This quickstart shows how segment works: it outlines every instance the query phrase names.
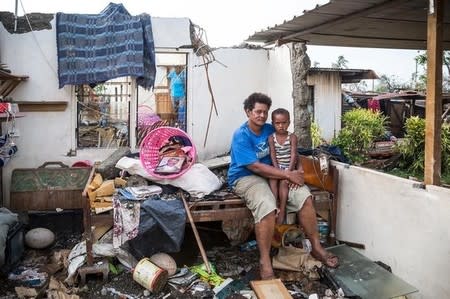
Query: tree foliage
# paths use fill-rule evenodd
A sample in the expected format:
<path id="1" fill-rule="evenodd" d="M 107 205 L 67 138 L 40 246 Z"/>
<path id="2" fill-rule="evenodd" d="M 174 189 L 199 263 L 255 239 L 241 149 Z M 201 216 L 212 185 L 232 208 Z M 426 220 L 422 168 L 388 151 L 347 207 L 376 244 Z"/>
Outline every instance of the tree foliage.
<path id="1" fill-rule="evenodd" d="M 332 68 L 345 69 L 349 67 L 347 65 L 349 61 L 342 55 L 339 55 L 337 61 L 333 63 L 332 64 Z"/>
<path id="2" fill-rule="evenodd" d="M 427 52 L 425 51 L 418 54 L 415 58 L 416 64 L 420 66 L 424 69 L 423 73 L 419 74 L 420 73 L 416 70 L 414 77 L 416 85 L 416 89 L 426 89 L 426 84 L 427 80 L 426 76 L 427 58 Z M 444 76 L 443 85 L 443 89 L 447 91 L 450 90 L 450 51 L 443 51 L 443 65 L 447 71 L 447 76 Z"/>
<path id="3" fill-rule="evenodd" d="M 381 74 L 379 83 L 375 89 L 376 92 L 394 92 L 400 90 L 411 89 L 411 85 L 407 83 L 401 82 L 400 81 L 398 77 L 394 75 L 389 76 L 385 74 Z"/>

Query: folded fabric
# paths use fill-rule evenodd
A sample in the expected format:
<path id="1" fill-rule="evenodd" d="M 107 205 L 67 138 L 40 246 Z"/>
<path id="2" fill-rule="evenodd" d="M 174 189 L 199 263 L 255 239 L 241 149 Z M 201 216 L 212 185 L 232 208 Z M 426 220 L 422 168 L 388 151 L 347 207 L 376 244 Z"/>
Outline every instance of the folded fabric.
<path id="1" fill-rule="evenodd" d="M 131 187 L 126 188 L 129 189 L 132 193 L 138 197 L 142 197 L 143 196 L 145 197 L 151 195 L 158 194 L 162 193 L 162 189 L 160 186 L 154 185 L 148 185 L 150 186 Z"/>
<path id="2" fill-rule="evenodd" d="M 152 195 L 157 195 L 162 193 L 162 188 L 159 186 L 155 185 L 151 185 L 149 186 L 129 187 L 125 188 L 125 190 L 131 193 L 135 198 L 140 199 L 144 199 Z"/>
<path id="3" fill-rule="evenodd" d="M 71 14 L 57 13 L 56 23 L 57 50 L 59 89 L 66 85 L 95 84 L 119 77 L 134 76 L 138 85 L 148 89 L 153 88 L 156 73 L 155 54 L 151 17 L 147 14 L 142 14 L 138 16 L 131 16 L 122 4 L 111 3 L 99 14 Z"/>

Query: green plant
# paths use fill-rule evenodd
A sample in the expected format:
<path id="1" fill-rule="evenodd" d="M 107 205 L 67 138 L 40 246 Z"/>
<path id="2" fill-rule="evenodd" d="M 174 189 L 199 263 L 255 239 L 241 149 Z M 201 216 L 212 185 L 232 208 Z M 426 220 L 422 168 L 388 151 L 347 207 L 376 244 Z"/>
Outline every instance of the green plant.
<path id="1" fill-rule="evenodd" d="M 374 112 L 370 110 L 358 108 L 360 109 L 354 109 L 349 111 L 344 114 L 342 120 L 345 127 L 341 130 L 336 138 L 331 143 L 340 147 L 343 151 L 346 157 L 356 163 L 362 162 L 367 159 L 367 152 L 372 146 L 374 141 L 385 134 L 385 126 L 388 119 L 379 112 Z"/>
<path id="2" fill-rule="evenodd" d="M 446 123 L 448 124 L 443 124 L 441 130 L 441 149 L 442 147 L 441 166 L 442 174 L 446 175 L 450 175 L 450 124 Z"/>
<path id="3" fill-rule="evenodd" d="M 424 156 L 425 134 L 425 120 L 416 116 L 407 119 L 405 123 L 405 129 L 406 133 L 403 141 L 399 143 L 397 147 L 401 155 L 401 158 L 399 162 L 399 168 L 404 169 L 414 174 L 422 173 L 424 169 Z"/>
<path id="4" fill-rule="evenodd" d="M 312 142 L 312 148 L 314 148 L 322 144 L 321 130 L 317 123 L 316 122 L 312 122 L 310 127 Z"/>
<path id="5" fill-rule="evenodd" d="M 397 146 L 401 155 L 401 158 L 399 162 L 399 168 L 406 170 L 415 175 L 423 174 L 424 169 L 425 147 L 425 120 L 418 117 L 411 117 L 406 120 L 405 127 L 406 134 L 405 135 L 405 139 Z M 441 170 L 442 174 L 450 174 L 450 124 L 443 124 L 441 128 Z"/>

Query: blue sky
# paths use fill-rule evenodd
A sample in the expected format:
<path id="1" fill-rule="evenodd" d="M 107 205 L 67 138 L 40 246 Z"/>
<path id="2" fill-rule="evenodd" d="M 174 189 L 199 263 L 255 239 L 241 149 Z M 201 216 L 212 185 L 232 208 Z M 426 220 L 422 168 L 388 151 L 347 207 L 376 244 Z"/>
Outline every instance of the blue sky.
<path id="1" fill-rule="evenodd" d="M 120 1 L 100 0 L 78 0 L 72 1 L 50 0 L 19 0 L 18 14 L 34 12 L 41 12 L 54 13 L 58 12 L 75 13 L 98 13 L 106 7 L 109 2 L 123 3 L 131 14 L 136 15 L 144 12 L 156 17 L 187 17 L 206 31 L 209 44 L 213 47 L 231 46 L 239 44 L 256 31 L 260 31 L 302 14 L 304 9 L 311 10 L 317 5 L 325 4 L 329 0 L 285 0 L 281 1 L 267 0 L 233 0 L 221 1 L 199 0 L 145 0 L 124 0 Z M 415 63 L 414 58 L 418 52 L 414 50 L 402 50 L 308 46 L 308 53 L 312 62 L 317 61 L 321 67 L 330 67 L 332 62 L 336 62 L 338 55 L 343 55 L 348 61 L 348 68 L 372 69 L 379 75 L 384 74 L 397 77 L 401 81 L 408 81 L 415 70 Z M 1 0 L 0 11 L 15 11 L 15 0 Z"/>

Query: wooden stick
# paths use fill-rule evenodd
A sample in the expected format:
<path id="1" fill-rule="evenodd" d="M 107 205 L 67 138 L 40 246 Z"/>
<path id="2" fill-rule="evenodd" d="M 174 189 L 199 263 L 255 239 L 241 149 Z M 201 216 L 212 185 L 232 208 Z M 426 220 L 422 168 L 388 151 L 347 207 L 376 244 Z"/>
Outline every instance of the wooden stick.
<path id="1" fill-rule="evenodd" d="M 211 269 L 203 246 L 199 235 L 194 221 L 188 205 L 182 192 L 180 192 L 186 212 L 187 215 L 193 231 L 198 246 L 204 263 L 208 273 L 211 274 Z"/>

